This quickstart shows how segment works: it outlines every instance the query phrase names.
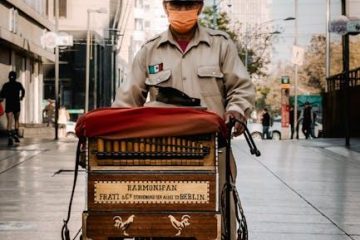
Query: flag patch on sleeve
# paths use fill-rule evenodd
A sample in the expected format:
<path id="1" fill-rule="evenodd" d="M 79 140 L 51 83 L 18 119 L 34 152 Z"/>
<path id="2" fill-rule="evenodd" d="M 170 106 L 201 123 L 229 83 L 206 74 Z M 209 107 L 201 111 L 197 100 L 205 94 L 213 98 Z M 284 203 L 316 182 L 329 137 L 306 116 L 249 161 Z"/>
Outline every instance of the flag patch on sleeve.
<path id="1" fill-rule="evenodd" d="M 159 63 L 161 64 L 151 65 L 149 65 L 148 68 L 149 74 L 155 74 L 163 70 L 163 63 Z"/>

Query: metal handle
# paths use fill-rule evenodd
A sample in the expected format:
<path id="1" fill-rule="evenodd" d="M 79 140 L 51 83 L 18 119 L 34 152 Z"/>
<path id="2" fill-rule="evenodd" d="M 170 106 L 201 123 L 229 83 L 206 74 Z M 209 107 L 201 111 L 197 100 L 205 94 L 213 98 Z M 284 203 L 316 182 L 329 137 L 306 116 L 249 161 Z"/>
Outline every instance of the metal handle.
<path id="1" fill-rule="evenodd" d="M 243 126 L 245 131 L 243 133 L 247 143 L 250 149 L 250 153 L 258 157 L 262 154 L 261 153 L 258 149 L 247 127 L 246 123 L 237 119 L 233 118 L 231 118 L 228 124 L 229 131 L 231 134 L 231 131 L 235 124 L 237 122 Z M 231 136 L 230 134 L 228 141 L 230 141 Z"/>

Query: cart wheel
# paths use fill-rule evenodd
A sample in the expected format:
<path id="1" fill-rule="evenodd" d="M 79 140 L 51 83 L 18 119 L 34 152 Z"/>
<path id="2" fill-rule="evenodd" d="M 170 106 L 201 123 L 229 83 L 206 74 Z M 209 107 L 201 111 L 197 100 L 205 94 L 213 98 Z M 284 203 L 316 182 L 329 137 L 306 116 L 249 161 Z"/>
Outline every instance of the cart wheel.
<path id="1" fill-rule="evenodd" d="M 261 140 L 262 138 L 262 134 L 261 133 L 256 131 L 257 132 L 252 132 L 251 135 L 254 140 Z"/>
<path id="2" fill-rule="evenodd" d="M 281 140 L 281 133 L 277 131 L 274 131 L 272 134 L 272 139 L 275 140 Z"/>

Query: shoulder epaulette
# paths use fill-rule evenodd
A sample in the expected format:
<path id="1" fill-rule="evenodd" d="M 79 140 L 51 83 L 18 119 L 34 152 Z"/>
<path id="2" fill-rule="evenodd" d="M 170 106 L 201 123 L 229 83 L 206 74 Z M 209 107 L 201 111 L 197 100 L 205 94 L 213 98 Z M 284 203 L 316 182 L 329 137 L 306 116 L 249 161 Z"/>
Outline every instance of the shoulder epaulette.
<path id="1" fill-rule="evenodd" d="M 230 39 L 230 37 L 226 32 L 218 30 L 215 30 L 213 29 L 208 28 L 206 29 L 209 34 L 213 36 L 221 36 L 225 38 L 226 39 Z"/>
<path id="2" fill-rule="evenodd" d="M 153 41 L 157 39 L 162 35 L 158 34 L 152 37 L 146 41 L 145 41 L 144 45 Z"/>

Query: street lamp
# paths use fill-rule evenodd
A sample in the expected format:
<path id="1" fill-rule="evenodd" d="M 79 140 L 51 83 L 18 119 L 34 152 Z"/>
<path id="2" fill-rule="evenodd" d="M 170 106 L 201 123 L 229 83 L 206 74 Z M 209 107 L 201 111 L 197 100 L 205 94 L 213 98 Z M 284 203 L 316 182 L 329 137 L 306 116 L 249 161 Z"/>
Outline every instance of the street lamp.
<path id="1" fill-rule="evenodd" d="M 58 127 L 59 127 L 58 123 L 58 119 L 59 113 L 58 115 L 59 103 L 59 47 L 57 43 L 56 42 L 55 53 L 55 140 L 58 140 Z M 55 29 L 56 35 L 58 35 L 59 27 L 59 0 L 55 0 Z"/>
<path id="2" fill-rule="evenodd" d="M 297 104 L 298 98 L 298 91 L 297 93 L 298 87 L 298 64 L 295 64 L 295 68 L 294 91 L 294 125 L 295 129 L 297 128 L 298 120 L 298 102 Z M 294 46 L 297 46 L 298 34 L 298 0 L 295 0 L 294 4 L 295 6 L 295 19 L 294 40 Z"/>
<path id="3" fill-rule="evenodd" d="M 87 33 L 86 52 L 86 66 L 85 73 L 86 71 L 85 86 L 85 111 L 83 112 L 87 113 L 89 108 L 89 86 L 90 66 L 90 33 L 90 19 L 91 13 L 101 13 L 106 14 L 107 12 L 107 10 L 103 8 L 99 8 L 101 9 L 88 9 L 87 12 Z"/>

